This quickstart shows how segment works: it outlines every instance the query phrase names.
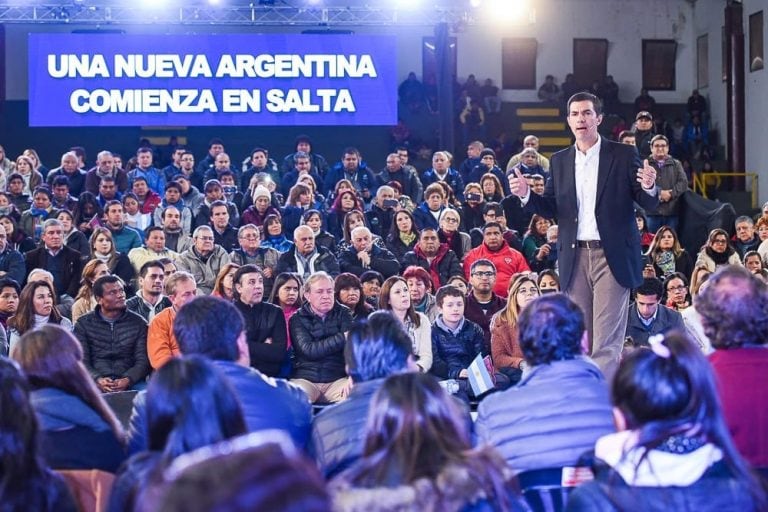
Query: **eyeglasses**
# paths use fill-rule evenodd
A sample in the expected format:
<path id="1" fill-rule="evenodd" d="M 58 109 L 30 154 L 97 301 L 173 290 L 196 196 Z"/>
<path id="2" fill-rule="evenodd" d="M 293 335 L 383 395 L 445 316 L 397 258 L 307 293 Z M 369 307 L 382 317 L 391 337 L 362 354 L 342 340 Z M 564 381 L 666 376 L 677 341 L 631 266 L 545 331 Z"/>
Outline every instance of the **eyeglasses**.
<path id="1" fill-rule="evenodd" d="M 683 285 L 670 287 L 669 286 L 668 291 L 682 291 L 688 289 L 684 286 Z"/>
<path id="2" fill-rule="evenodd" d="M 214 237 L 212 236 L 199 236 L 196 238 L 205 241 L 214 241 Z"/>
<path id="3" fill-rule="evenodd" d="M 665 148 L 669 146 L 666 144 L 653 144 L 652 147 L 655 148 Z"/>
<path id="4" fill-rule="evenodd" d="M 251 234 L 249 235 L 244 235 L 240 237 L 241 239 L 250 240 L 256 240 L 260 238 L 258 237 L 260 236 Z"/>
<path id="5" fill-rule="evenodd" d="M 473 276 L 480 277 L 488 277 L 488 278 L 492 277 L 496 275 L 495 272 L 491 271 L 476 271 L 472 273 Z"/>
<path id="6" fill-rule="evenodd" d="M 521 288 L 517 290 L 518 295 L 519 294 L 534 295 L 538 295 L 540 291 L 536 288 Z"/>
<path id="7" fill-rule="evenodd" d="M 727 242 L 727 240 L 725 239 L 716 239 L 711 243 L 716 244 L 726 244 Z"/>
<path id="8" fill-rule="evenodd" d="M 443 220 L 449 223 L 458 223 L 459 221 L 459 220 L 455 218 L 450 218 L 450 217 L 448 218 L 444 218 Z"/>

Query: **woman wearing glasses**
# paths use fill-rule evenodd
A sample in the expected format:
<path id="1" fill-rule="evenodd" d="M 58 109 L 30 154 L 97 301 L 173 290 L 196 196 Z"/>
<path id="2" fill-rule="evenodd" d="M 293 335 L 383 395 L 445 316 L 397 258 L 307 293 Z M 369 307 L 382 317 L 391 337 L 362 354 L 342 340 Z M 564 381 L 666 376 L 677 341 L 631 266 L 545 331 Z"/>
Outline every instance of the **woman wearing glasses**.
<path id="1" fill-rule="evenodd" d="M 519 381 L 525 366 L 523 354 L 518 341 L 517 322 L 520 314 L 525 307 L 540 295 L 535 274 L 522 273 L 514 276 L 510 283 L 506 307 L 494 315 L 490 323 L 491 341 L 491 350 L 494 366 L 496 370 L 508 376 L 513 384 Z"/>
<path id="2" fill-rule="evenodd" d="M 729 241 L 728 234 L 724 229 L 716 228 L 711 231 L 708 237 L 708 241 L 702 248 L 698 255 L 695 266 L 702 266 L 713 273 L 718 267 L 726 265 L 742 265 L 739 254 L 731 245 Z"/>
<path id="3" fill-rule="evenodd" d="M 471 241 L 469 235 L 459 231 L 461 219 L 458 211 L 453 209 L 446 209 L 440 219 L 439 224 L 438 237 L 441 244 L 444 243 L 448 245 L 449 249 L 453 250 L 459 260 L 463 260 L 464 255 L 471 250 Z"/>

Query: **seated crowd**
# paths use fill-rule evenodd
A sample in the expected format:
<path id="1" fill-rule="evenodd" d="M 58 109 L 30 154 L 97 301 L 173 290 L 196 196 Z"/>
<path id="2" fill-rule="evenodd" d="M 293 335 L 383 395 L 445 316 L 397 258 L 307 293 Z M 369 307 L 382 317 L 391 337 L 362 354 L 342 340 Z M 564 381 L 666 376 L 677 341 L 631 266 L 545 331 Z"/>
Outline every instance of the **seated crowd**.
<path id="1" fill-rule="evenodd" d="M 645 258 L 644 283 L 633 291 L 621 365 L 611 383 L 592 360 L 581 308 L 559 291 L 557 221 L 529 213 L 510 189 L 509 179 L 522 172 L 536 194 L 545 194 L 549 164 L 532 143 L 504 168 L 480 142 L 469 143 L 466 162 L 454 167 L 452 154 L 439 150 L 423 173 L 408 164 L 407 149 L 388 155 L 382 172 L 372 171 L 355 148 L 346 148 L 339 163 L 331 167 L 304 135 L 279 165 L 260 147 L 237 168 L 218 139 L 211 140 L 206 158 L 195 167 L 193 154 L 181 147 L 165 169 L 154 168 L 152 149 L 140 147 L 128 172 L 105 150 L 87 172 L 81 147 L 64 154 L 59 168 L 47 172 L 33 156 L 3 171 L 7 190 L 0 193 L 0 343 L 5 358 L 0 358 L 0 433 L 9 441 L 0 443 L 0 510 L 76 510 L 65 484 L 69 470 L 97 469 L 112 476 L 108 510 L 389 510 L 539 510 L 528 487 L 568 487 L 568 510 L 664 510 L 669 503 L 700 510 L 763 510 L 768 506 L 759 475 L 768 473 L 768 402 L 760 384 L 768 384 L 768 270 L 768 218 L 738 217 L 732 240 L 726 230 L 713 229 L 699 255 L 691 256 L 678 242 L 675 201 L 685 189 L 660 140 L 651 140 L 663 200 L 658 212 L 636 212 Z M 122 426 L 106 402 L 113 392 L 136 391 L 128 429 Z"/>

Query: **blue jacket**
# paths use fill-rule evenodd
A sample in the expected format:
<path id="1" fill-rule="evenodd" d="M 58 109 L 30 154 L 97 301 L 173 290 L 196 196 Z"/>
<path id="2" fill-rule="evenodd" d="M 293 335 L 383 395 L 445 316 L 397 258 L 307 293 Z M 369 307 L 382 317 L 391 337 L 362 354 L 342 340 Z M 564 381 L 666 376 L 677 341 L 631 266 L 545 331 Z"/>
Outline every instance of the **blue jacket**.
<path id="1" fill-rule="evenodd" d="M 147 181 L 148 187 L 162 197 L 164 195 L 165 183 L 165 176 L 163 172 L 154 167 L 150 167 L 144 170 L 138 167 L 136 167 L 128 173 L 129 188 L 131 187 L 136 177 L 144 177 Z"/>
<path id="2" fill-rule="evenodd" d="M 0 255 L 0 271 L 5 272 L 7 276 L 13 279 L 20 284 L 23 283 L 25 276 L 25 264 L 23 256 L 20 252 L 12 249 L 8 245 L 6 248 Z"/>
<path id="3" fill-rule="evenodd" d="M 552 362 L 532 367 L 517 386 L 488 396 L 480 403 L 475 427 L 479 442 L 494 446 L 515 472 L 574 465 L 586 451 L 591 450 L 599 437 L 614 432 L 613 419 L 608 387 L 599 368 L 588 359 L 579 358 Z"/>
<path id="4" fill-rule="evenodd" d="M 270 378 L 251 368 L 244 367 L 234 362 L 215 360 L 212 362 L 232 386 L 240 401 L 248 430 L 254 432 L 269 429 L 279 429 L 289 434 L 297 447 L 304 448 L 309 438 L 312 409 L 307 397 L 303 391 L 284 380 Z M 133 454 L 147 449 L 146 392 L 139 392 L 134 400 L 129 429 L 129 453 Z"/>
<path id="5" fill-rule="evenodd" d="M 640 320 L 638 313 L 636 304 L 633 303 L 628 310 L 628 319 L 626 331 L 626 336 L 631 336 L 635 342 L 648 346 L 648 338 L 653 335 L 663 333 L 673 329 L 685 330 L 685 325 L 682 317 L 680 313 L 661 304 L 658 305 L 656 316 L 651 323 L 647 326 Z"/>
<path id="6" fill-rule="evenodd" d="M 433 362 L 430 373 L 442 379 L 457 379 L 461 370 L 466 369 L 479 354 L 487 355 L 484 351 L 484 333 L 480 326 L 471 321 L 464 319 L 459 331 L 455 334 L 449 331 L 442 321 L 441 314 L 432 326 L 432 344 Z"/>
<path id="7" fill-rule="evenodd" d="M 360 193 L 365 189 L 369 190 L 371 197 L 375 196 L 379 186 L 379 181 L 367 167 L 365 163 L 361 162 L 355 175 L 348 175 L 345 171 L 340 161 L 333 168 L 328 171 L 322 188 L 327 191 L 334 191 L 336 183 L 342 179 L 349 179 L 354 185 L 356 190 Z M 366 199 L 367 203 L 371 199 Z"/>
<path id="8" fill-rule="evenodd" d="M 459 201 L 463 201 L 464 183 L 458 172 L 454 168 L 449 168 L 444 181 L 450 186 L 454 193 L 454 194 Z M 421 179 L 422 184 L 425 190 L 431 184 L 440 181 L 434 169 L 430 168 L 422 174 Z"/>
<path id="9" fill-rule="evenodd" d="M 417 230 L 421 230 L 428 227 L 436 230 L 439 229 L 439 223 L 432 214 L 427 206 L 426 202 L 423 202 L 412 212 Z M 441 217 L 446 208 L 445 206 L 441 206 L 438 218 Z"/>

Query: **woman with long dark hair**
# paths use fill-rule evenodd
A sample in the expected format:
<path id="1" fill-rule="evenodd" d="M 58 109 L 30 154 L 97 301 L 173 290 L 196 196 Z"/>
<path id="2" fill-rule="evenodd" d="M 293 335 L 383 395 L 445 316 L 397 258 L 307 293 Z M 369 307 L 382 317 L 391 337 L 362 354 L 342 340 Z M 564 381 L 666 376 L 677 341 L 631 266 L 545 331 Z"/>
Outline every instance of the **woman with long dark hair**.
<path id="1" fill-rule="evenodd" d="M 419 373 L 404 373 L 389 377 L 375 395 L 369 409 L 363 457 L 331 482 L 330 489 L 336 511 L 366 510 L 372 512 L 399 510 L 439 511 L 444 512 L 478 510 L 510 510 L 521 509 L 510 495 L 507 485 L 510 479 L 510 471 L 496 453 L 487 447 L 472 449 L 466 421 L 455 401 L 444 391 L 433 377 Z"/>
<path id="2" fill-rule="evenodd" d="M 354 210 L 358 211 L 362 213 L 364 209 L 363 203 L 358 197 L 354 190 L 346 190 L 339 193 L 331 205 L 327 218 L 327 229 L 339 242 L 344 237 L 343 225 L 346 215 L 350 212 Z"/>
<path id="3" fill-rule="evenodd" d="M 736 449 L 726 426 L 718 399 L 713 372 L 705 357 L 692 341 L 682 333 L 674 332 L 650 337 L 650 349 L 635 350 L 623 360 L 614 379 L 612 389 L 615 419 L 619 432 L 599 438 L 595 447 L 595 480 L 576 488 L 570 496 L 568 511 L 596 510 L 605 511 L 642 510 L 646 511 L 685 510 L 717 511 L 722 510 L 757 511 L 766 509 L 765 493 Z"/>
<path id="4" fill-rule="evenodd" d="M 9 342 L 11 350 L 21 337 L 28 332 L 39 328 L 49 323 L 58 325 L 71 332 L 73 328 L 71 321 L 65 317 L 63 317 L 56 306 L 56 295 L 52 285 L 46 281 L 37 281 L 29 283 L 23 288 L 19 298 L 19 303 L 15 315 L 8 320 Z"/>
<path id="5" fill-rule="evenodd" d="M 125 434 L 115 415 L 106 403 L 82 361 L 83 355 L 81 344 L 69 332 L 56 325 L 46 325 L 37 330 L 29 332 L 22 337 L 11 352 L 12 358 L 18 361 L 28 378 L 32 389 L 31 402 L 39 419 L 43 450 L 42 454 L 53 469 L 99 469 L 114 473 L 125 458 L 124 444 Z"/>
<path id="6" fill-rule="evenodd" d="M 90 237 L 94 227 L 99 225 L 103 215 L 103 211 L 94 194 L 86 191 L 81 193 L 78 198 L 78 202 L 74 212 L 75 218 L 75 224 L 80 231 L 83 232 L 86 237 Z"/>
<path id="7" fill-rule="evenodd" d="M 284 228 L 282 220 L 279 215 L 271 214 L 267 216 L 261 229 L 263 238 L 261 244 L 262 247 L 271 248 L 276 250 L 281 254 L 290 250 L 294 245 L 292 241 L 288 239 L 284 233 Z"/>
<path id="8" fill-rule="evenodd" d="M 28 382 L 17 365 L 7 358 L 0 357 L 0 506 L 4 512 L 44 511 L 49 512 L 74 512 L 78 510 L 74 501 L 63 479 L 48 468 L 39 455 L 38 432 L 38 420 L 30 402 L 30 394 Z"/>
<path id="9" fill-rule="evenodd" d="M 415 311 L 411 299 L 410 293 L 406 279 L 400 276 L 392 276 L 383 282 L 379 297 L 379 309 L 391 312 L 398 320 L 411 339 L 413 356 L 421 372 L 428 372 L 432 365 L 433 357 L 432 353 L 431 324 L 426 315 Z"/>
<path id="10" fill-rule="evenodd" d="M 413 250 L 419 239 L 419 232 L 416 226 L 412 213 L 404 209 L 395 213 L 390 231 L 386 238 L 385 245 L 400 262 L 406 253 Z"/>
<path id="11" fill-rule="evenodd" d="M 366 318 L 375 309 L 367 303 L 363 295 L 363 288 L 359 278 L 353 274 L 345 272 L 338 275 L 334 281 L 334 297 L 337 302 L 347 307 L 351 310 L 354 319 Z"/>
<path id="12" fill-rule="evenodd" d="M 316 247 L 322 247 L 329 250 L 332 254 L 336 254 L 336 238 L 327 231 L 323 229 L 323 217 L 319 210 L 313 209 L 308 209 L 302 215 L 302 224 L 310 227 L 315 235 L 315 243 Z"/>
<path id="13" fill-rule="evenodd" d="M 552 223 L 549 219 L 537 214 L 533 214 L 527 230 L 522 241 L 524 255 L 532 271 L 537 272 L 548 269 L 554 269 L 556 263 L 555 259 L 550 257 L 550 251 L 554 251 L 553 244 L 549 244 L 547 238 L 547 233 Z"/>
<path id="14" fill-rule="evenodd" d="M 302 306 L 303 302 L 301 292 L 303 286 L 303 282 L 300 276 L 295 273 L 283 272 L 277 276 L 269 298 L 269 302 L 281 308 L 286 322 L 287 344 L 287 349 L 291 354 L 291 346 L 290 329 L 288 329 L 289 318 Z"/>
<path id="15" fill-rule="evenodd" d="M 6 230 L 7 243 L 11 249 L 19 251 L 23 254 L 36 248 L 34 240 L 26 235 L 22 230 L 18 228 L 18 221 L 11 215 L 0 215 L 0 223 Z"/>
<path id="16" fill-rule="evenodd" d="M 146 395 L 146 409 L 148 444 L 148 451 L 135 454 L 121 467 L 113 488 L 108 510 L 115 512 L 133 510 L 134 505 L 141 503 L 141 492 L 152 492 L 152 487 L 160 483 L 163 470 L 169 466 L 176 457 L 193 450 L 244 434 L 246 429 L 240 404 L 230 385 L 212 363 L 200 356 L 193 355 L 172 359 L 155 372 L 149 384 Z"/>

